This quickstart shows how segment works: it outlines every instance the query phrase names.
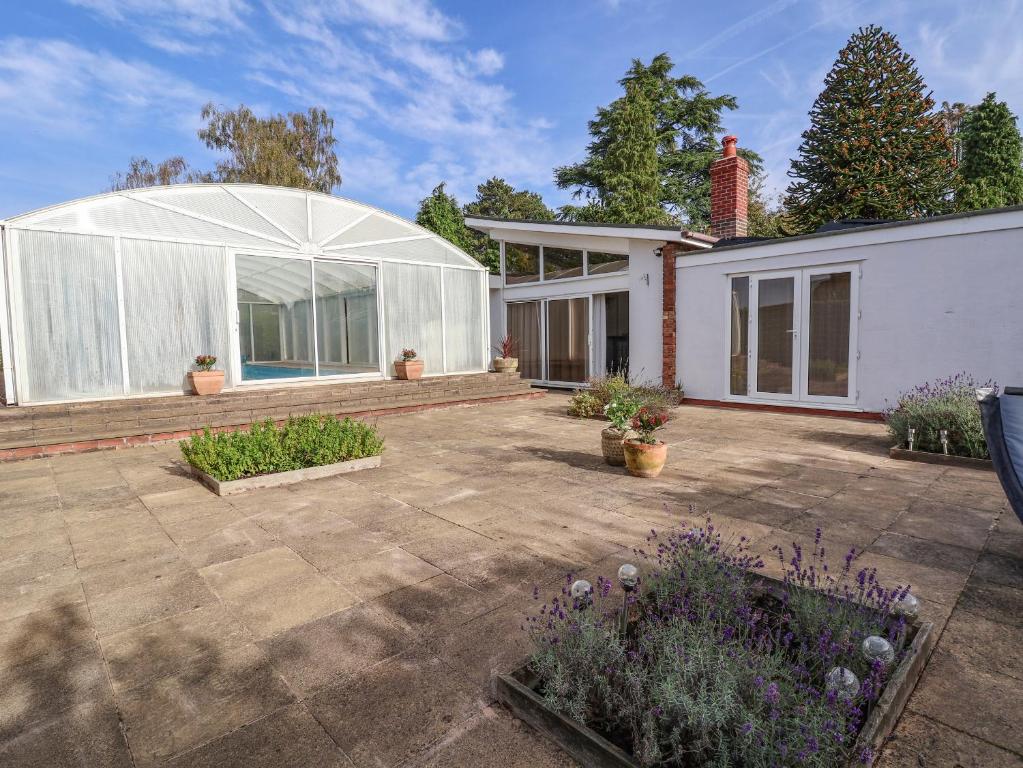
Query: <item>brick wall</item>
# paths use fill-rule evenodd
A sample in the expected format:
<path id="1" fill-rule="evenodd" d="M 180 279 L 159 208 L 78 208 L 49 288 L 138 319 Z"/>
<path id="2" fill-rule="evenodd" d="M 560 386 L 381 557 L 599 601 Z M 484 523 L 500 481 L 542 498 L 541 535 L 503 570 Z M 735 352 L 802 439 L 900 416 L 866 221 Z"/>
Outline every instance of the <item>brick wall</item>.
<path id="1" fill-rule="evenodd" d="M 710 170 L 711 182 L 711 235 L 721 238 L 745 237 L 748 233 L 748 189 L 749 167 L 747 161 L 735 153 L 736 138 L 728 135 L 725 139 L 724 156 L 713 163 Z"/>
<path id="2" fill-rule="evenodd" d="M 680 244 L 668 243 L 662 247 L 662 385 L 669 387 L 677 386 L 676 355 L 677 322 L 676 317 L 676 281 L 675 258 L 680 251 Z"/>

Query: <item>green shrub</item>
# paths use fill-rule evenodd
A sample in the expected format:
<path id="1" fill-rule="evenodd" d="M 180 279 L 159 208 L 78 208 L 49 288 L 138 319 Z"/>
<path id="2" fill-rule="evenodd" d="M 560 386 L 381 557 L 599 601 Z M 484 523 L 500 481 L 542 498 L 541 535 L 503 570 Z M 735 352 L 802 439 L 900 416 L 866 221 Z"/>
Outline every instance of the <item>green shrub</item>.
<path id="1" fill-rule="evenodd" d="M 658 385 L 651 384 L 631 385 L 623 372 L 589 378 L 587 388 L 578 390 L 573 395 L 568 410 L 569 415 L 584 418 L 603 414 L 606 406 L 616 399 L 627 399 L 636 403 L 638 409 L 644 407 L 652 411 L 667 412 L 681 403 L 682 394 L 679 390 Z"/>
<path id="2" fill-rule="evenodd" d="M 591 392 L 584 390 L 576 392 L 572 397 L 568 409 L 568 415 L 580 418 L 588 418 L 602 414 L 604 404 Z"/>
<path id="3" fill-rule="evenodd" d="M 382 454 L 383 440 L 371 425 L 347 418 L 339 420 L 333 415 L 314 415 L 290 418 L 281 428 L 269 420 L 253 424 L 249 430 L 215 433 L 208 427 L 203 432 L 181 443 L 182 454 L 190 465 L 221 481 L 226 481 L 329 464 Z"/>
<path id="4" fill-rule="evenodd" d="M 949 454 L 975 458 L 989 458 L 975 394 L 977 387 L 994 387 L 992 383 L 979 384 L 964 372 L 948 378 L 922 384 L 907 392 L 900 394 L 895 406 L 884 411 L 885 420 L 891 437 L 897 446 L 908 447 L 908 428 L 915 427 L 914 449 L 941 454 L 940 429 L 948 429 Z"/>

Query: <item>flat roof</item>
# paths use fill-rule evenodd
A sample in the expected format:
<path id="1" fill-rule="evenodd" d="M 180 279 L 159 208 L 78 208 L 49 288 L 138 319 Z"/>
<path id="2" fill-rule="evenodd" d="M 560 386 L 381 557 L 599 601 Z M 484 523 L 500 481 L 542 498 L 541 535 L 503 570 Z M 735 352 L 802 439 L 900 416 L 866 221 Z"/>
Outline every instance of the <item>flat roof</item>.
<path id="1" fill-rule="evenodd" d="M 899 228 L 960 219 L 1009 213 L 1017 213 L 1023 211 L 1023 205 L 1002 208 L 984 209 L 910 219 L 836 228 L 806 234 L 783 237 L 746 240 L 730 244 L 727 240 L 719 241 L 712 247 L 715 252 L 753 248 L 766 245 L 781 244 L 832 237 L 839 237 L 860 233 Z"/>

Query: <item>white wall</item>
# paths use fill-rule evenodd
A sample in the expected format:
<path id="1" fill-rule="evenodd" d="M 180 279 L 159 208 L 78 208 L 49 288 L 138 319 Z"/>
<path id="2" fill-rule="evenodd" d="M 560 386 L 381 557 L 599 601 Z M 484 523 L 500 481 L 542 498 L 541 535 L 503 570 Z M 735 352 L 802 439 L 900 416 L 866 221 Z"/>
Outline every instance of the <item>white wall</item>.
<path id="1" fill-rule="evenodd" d="M 727 399 L 726 363 L 729 337 L 727 306 L 728 274 L 831 264 L 860 263 L 861 270 L 858 329 L 857 409 L 877 412 L 901 392 L 920 383 L 965 370 L 979 380 L 994 379 L 1001 385 L 1023 385 L 1023 212 L 1000 213 L 732 249 L 684 256 L 677 260 L 678 366 L 687 397 L 718 400 Z"/>
<path id="2" fill-rule="evenodd" d="M 627 291 L 630 295 L 629 337 L 630 353 L 630 371 L 634 381 L 653 381 L 659 383 L 661 375 L 661 335 L 662 263 L 656 251 L 664 242 L 619 237 L 533 232 L 517 230 L 493 230 L 490 235 L 494 240 L 629 254 L 629 269 L 627 273 L 612 274 L 502 286 L 500 277 L 490 276 L 490 294 L 491 342 L 495 345 L 504 334 L 506 320 L 503 302 Z"/>

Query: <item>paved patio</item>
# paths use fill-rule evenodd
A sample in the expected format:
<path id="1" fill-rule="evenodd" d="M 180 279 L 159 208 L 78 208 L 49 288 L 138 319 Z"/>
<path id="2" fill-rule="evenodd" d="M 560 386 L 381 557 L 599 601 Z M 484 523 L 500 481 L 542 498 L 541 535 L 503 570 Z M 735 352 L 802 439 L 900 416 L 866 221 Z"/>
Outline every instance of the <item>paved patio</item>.
<path id="1" fill-rule="evenodd" d="M 489 675 L 519 663 L 529 649 L 519 627 L 533 584 L 558 582 L 566 571 L 612 574 L 650 529 L 710 514 L 720 526 L 752 536 L 762 549 L 824 529 L 834 551 L 853 545 L 891 581 L 909 582 L 944 633 L 880 764 L 886 766 L 1023 766 L 1023 529 L 1009 512 L 993 474 L 889 461 L 881 426 L 855 421 L 685 407 L 664 435 L 671 445 L 669 466 L 658 480 L 635 480 L 599 461 L 599 422 L 567 419 L 563 395 L 548 398 L 379 419 L 388 444 L 382 469 L 225 499 L 216 498 L 182 474 L 174 444 L 0 464 L 0 765 L 7 766 L 246 766 L 564 766 L 572 762 L 491 702 Z"/>

